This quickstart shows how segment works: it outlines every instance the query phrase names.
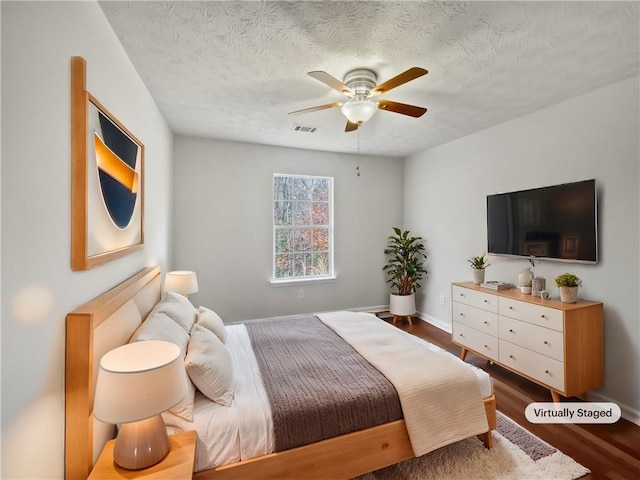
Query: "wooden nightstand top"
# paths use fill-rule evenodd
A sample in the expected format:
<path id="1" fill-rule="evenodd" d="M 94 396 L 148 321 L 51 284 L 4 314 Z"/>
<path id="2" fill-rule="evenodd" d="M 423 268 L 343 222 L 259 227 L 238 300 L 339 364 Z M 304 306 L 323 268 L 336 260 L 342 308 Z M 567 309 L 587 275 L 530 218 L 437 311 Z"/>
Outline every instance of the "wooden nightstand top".
<path id="1" fill-rule="evenodd" d="M 195 431 L 188 431 L 169 436 L 170 450 L 166 457 L 159 463 L 149 468 L 140 470 L 129 470 L 121 468 L 113 462 L 113 451 L 115 440 L 108 441 L 90 475 L 88 480 L 115 479 L 191 479 L 193 473 L 195 458 L 195 452 L 197 436 Z"/>

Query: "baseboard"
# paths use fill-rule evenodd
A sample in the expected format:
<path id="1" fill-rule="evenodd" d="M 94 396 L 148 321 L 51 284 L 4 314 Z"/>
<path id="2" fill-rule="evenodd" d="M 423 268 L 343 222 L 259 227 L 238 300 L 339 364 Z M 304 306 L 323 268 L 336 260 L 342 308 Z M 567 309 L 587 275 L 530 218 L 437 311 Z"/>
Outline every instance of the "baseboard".
<path id="1" fill-rule="evenodd" d="M 640 426 L 640 411 L 634 409 L 615 400 L 611 398 L 593 391 L 589 391 L 589 400 L 597 402 L 609 402 L 614 403 L 620 407 L 621 411 L 621 416 L 625 419 L 639 426 Z"/>
<path id="2" fill-rule="evenodd" d="M 450 323 L 446 323 L 436 318 L 418 311 L 414 316 L 442 330 L 450 334 L 452 332 L 452 328 Z"/>

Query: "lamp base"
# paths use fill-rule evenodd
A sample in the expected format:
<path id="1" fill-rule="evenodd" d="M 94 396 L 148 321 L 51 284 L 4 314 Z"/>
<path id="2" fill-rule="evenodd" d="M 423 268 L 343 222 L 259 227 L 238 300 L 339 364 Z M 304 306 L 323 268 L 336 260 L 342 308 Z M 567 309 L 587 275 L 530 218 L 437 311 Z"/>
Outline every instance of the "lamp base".
<path id="1" fill-rule="evenodd" d="M 169 441 L 164 422 L 160 414 L 148 419 L 136 422 L 123 424 L 116 439 L 114 447 L 114 462 L 122 468 L 136 470 L 147 468 L 160 462 L 169 452 Z"/>

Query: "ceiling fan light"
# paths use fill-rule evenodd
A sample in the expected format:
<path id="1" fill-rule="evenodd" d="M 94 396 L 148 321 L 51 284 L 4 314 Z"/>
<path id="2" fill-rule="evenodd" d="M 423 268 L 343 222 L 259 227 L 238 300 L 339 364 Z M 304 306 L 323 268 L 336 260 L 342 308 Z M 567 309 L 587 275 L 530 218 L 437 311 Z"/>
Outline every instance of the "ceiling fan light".
<path id="1" fill-rule="evenodd" d="M 369 120 L 373 115 L 377 109 L 377 104 L 369 100 L 363 96 L 355 96 L 342 106 L 341 111 L 350 122 L 357 124 L 362 124 Z"/>

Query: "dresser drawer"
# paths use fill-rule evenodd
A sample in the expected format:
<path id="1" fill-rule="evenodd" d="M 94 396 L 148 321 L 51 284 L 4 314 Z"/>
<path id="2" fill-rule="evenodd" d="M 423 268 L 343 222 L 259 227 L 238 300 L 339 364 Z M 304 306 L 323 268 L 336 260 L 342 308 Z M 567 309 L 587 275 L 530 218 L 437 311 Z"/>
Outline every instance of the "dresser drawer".
<path id="1" fill-rule="evenodd" d="M 466 346 L 470 349 L 475 351 L 490 359 L 497 360 L 499 356 L 498 345 L 498 338 L 479 331 L 462 324 L 454 322 L 453 327 L 452 339 L 459 344 Z"/>
<path id="2" fill-rule="evenodd" d="M 500 318 L 499 333 L 500 339 L 513 343 L 555 359 L 559 361 L 564 361 L 564 337 L 562 332 L 542 327 L 529 323 L 503 316 Z"/>
<path id="3" fill-rule="evenodd" d="M 564 364 L 556 360 L 503 340 L 499 340 L 499 360 L 502 364 L 526 375 L 540 382 L 558 390 L 564 393 Z"/>
<path id="4" fill-rule="evenodd" d="M 562 310 L 558 310 L 551 308 L 515 300 L 509 298 L 501 297 L 498 302 L 499 304 L 499 315 L 506 316 L 562 332 L 563 330 L 563 314 Z"/>
<path id="5" fill-rule="evenodd" d="M 498 296 L 479 291 L 461 287 L 454 285 L 452 292 L 452 300 L 458 302 L 492 312 L 497 313 L 498 311 Z"/>
<path id="6" fill-rule="evenodd" d="M 453 321 L 466 325 L 475 329 L 493 336 L 498 336 L 498 314 L 484 310 L 461 303 L 453 302 L 452 307 Z"/>

